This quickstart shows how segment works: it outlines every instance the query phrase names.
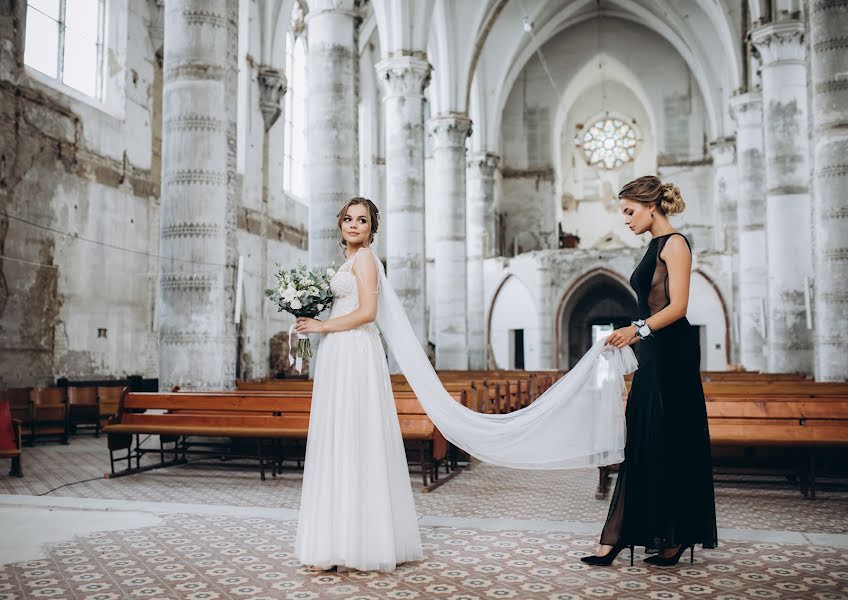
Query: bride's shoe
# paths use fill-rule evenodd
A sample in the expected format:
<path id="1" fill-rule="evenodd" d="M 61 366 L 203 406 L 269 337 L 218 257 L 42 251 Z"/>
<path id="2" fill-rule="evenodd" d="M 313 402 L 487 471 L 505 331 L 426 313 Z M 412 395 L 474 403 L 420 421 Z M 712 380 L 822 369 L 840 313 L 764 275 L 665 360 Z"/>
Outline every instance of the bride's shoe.
<path id="1" fill-rule="evenodd" d="M 328 572 L 332 572 L 337 570 L 337 566 L 334 565 L 326 568 L 318 566 L 312 565 L 304 565 L 305 569 L 311 572 L 317 573 Z"/>

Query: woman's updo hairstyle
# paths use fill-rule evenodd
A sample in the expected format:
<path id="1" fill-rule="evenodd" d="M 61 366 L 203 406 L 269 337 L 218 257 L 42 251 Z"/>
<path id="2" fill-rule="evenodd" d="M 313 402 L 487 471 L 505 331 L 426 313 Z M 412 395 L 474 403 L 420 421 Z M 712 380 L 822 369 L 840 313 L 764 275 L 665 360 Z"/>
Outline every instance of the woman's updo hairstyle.
<path id="1" fill-rule="evenodd" d="M 342 207 L 337 216 L 337 223 L 339 230 L 339 240 L 338 245 L 343 248 L 347 247 L 347 243 L 343 238 L 341 232 L 343 221 L 349 207 L 356 205 L 363 205 L 368 209 L 371 228 L 368 243 L 369 245 L 373 243 L 374 237 L 378 230 L 379 226 L 380 212 L 376 205 L 369 199 L 362 197 L 354 197 L 347 201 Z"/>
<path id="2" fill-rule="evenodd" d="M 627 199 L 646 204 L 654 204 L 661 214 L 668 216 L 680 213 L 685 209 L 685 203 L 682 198 L 679 189 L 672 183 L 662 183 L 657 176 L 644 176 L 627 183 L 618 194 L 619 199 Z"/>

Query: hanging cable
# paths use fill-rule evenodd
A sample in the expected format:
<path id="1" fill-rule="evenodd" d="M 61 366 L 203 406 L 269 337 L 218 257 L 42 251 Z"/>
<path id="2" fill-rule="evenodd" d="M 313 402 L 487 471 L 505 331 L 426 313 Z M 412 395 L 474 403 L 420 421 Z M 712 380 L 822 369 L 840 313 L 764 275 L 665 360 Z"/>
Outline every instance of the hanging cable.
<path id="1" fill-rule="evenodd" d="M 530 35 L 532 43 L 535 45 L 535 51 L 540 61 L 541 65 L 551 84 L 554 90 L 559 97 L 560 93 L 559 89 L 553 77 L 543 53 L 539 42 L 534 33 L 534 24 L 530 20 L 529 13 L 523 0 L 520 0 L 523 14 L 524 12 L 523 29 Z"/>

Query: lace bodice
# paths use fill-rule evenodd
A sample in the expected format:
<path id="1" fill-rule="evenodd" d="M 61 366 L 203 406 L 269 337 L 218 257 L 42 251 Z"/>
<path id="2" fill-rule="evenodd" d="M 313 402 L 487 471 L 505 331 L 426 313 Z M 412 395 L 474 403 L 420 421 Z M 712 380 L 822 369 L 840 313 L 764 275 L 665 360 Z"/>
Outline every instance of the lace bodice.
<path id="1" fill-rule="evenodd" d="M 334 318 L 348 314 L 359 307 L 359 296 L 357 280 L 355 275 L 352 271 L 353 264 L 356 256 L 360 251 L 356 252 L 341 265 L 335 274 L 331 279 L 330 286 L 334 296 L 334 300 L 330 312 L 330 318 Z M 373 332 L 378 332 L 376 325 L 372 322 L 356 328 Z"/>

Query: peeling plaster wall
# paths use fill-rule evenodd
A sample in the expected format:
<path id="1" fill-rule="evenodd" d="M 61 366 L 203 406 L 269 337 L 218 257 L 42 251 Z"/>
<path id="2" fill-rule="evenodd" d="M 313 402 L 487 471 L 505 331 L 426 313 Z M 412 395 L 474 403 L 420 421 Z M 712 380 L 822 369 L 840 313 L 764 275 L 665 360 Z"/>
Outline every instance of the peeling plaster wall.
<path id="1" fill-rule="evenodd" d="M 0 260 L 0 387 L 47 385 L 59 378 L 121 378 L 131 374 L 158 377 L 158 279 L 162 77 L 148 27 L 157 10 L 155 2 L 117 0 L 110 4 L 107 38 L 107 99 L 101 105 L 23 66 L 25 2 L 0 4 L 0 235 L 0 254 L 25 261 Z M 277 362 L 283 349 L 278 334 L 288 329 L 289 315 L 280 315 L 264 296 L 277 265 L 290 266 L 306 260 L 307 207 L 282 191 L 284 119 L 280 118 L 269 135 L 268 203 L 262 201 L 262 164 L 263 130 L 255 72 L 248 78 L 249 118 L 242 135 L 248 142 L 245 172 L 239 174 L 238 252 L 246 258 L 239 365 L 242 377 L 258 377 L 273 374 L 271 345 L 277 344 Z"/>
<path id="2" fill-rule="evenodd" d="M 0 10 L 0 38 L 11 41 L 0 56 L 0 143 L 3 169 L 0 190 L 4 214 L 0 246 L 4 255 L 43 265 L 39 266 L 5 259 L 0 264 L 6 288 L 0 316 L 0 387 L 47 384 L 59 377 L 124 377 L 133 373 L 156 377 L 157 340 L 154 299 L 158 264 L 149 254 L 157 254 L 159 173 L 153 171 L 153 98 L 162 88 L 147 31 L 148 3 L 117 4 L 108 25 L 107 40 L 123 34 L 123 51 L 120 44 L 108 50 L 107 94 L 123 88 L 123 103 L 88 101 L 22 66 L 25 3 L 5 3 Z M 113 85 L 116 78 L 122 79 L 122 85 Z"/>

